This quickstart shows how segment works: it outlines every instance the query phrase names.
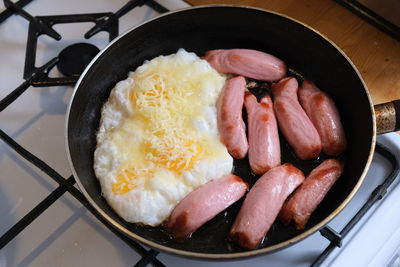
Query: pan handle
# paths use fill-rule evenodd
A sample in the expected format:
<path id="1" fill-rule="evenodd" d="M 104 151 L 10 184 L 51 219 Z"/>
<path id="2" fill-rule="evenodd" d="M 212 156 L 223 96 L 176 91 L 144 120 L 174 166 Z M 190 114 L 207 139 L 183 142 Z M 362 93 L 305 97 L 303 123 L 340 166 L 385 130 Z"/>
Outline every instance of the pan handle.
<path id="1" fill-rule="evenodd" d="M 400 130 L 400 100 L 395 100 L 390 102 L 379 104 L 374 106 L 376 116 L 377 134 L 381 134 Z"/>

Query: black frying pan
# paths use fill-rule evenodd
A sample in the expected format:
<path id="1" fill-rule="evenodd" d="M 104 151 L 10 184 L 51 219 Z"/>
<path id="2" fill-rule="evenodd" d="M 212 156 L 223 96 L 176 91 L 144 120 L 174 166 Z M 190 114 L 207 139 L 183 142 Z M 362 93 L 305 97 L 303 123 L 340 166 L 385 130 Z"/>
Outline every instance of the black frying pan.
<path id="1" fill-rule="evenodd" d="M 118 38 L 100 53 L 87 68 L 77 84 L 69 109 L 67 125 L 67 148 L 74 175 L 82 191 L 97 211 L 126 235 L 158 250 L 189 257 L 215 259 L 230 259 L 247 257 L 277 250 L 290 245 L 313 233 L 322 227 L 344 208 L 359 188 L 370 164 L 374 149 L 376 132 L 374 110 L 366 87 L 359 73 L 349 59 L 331 42 L 310 28 L 285 16 L 259 9 L 234 6 L 206 6 L 187 9 L 162 15 L 131 30 Z M 181 47 L 202 56 L 206 50 L 221 48 L 248 48 L 268 52 L 284 60 L 292 70 L 312 80 L 333 98 L 340 112 L 348 140 L 348 150 L 342 157 L 345 161 L 345 169 L 343 175 L 311 217 L 306 229 L 297 232 L 292 226 L 286 227 L 276 222 L 259 248 L 252 251 L 246 251 L 228 242 L 226 236 L 238 210 L 241 203 L 237 203 L 200 228 L 188 241 L 182 243 L 174 241 L 161 227 L 146 227 L 126 222 L 113 212 L 101 195 L 100 187 L 93 170 L 93 155 L 96 144 L 95 136 L 99 123 L 101 106 L 108 98 L 110 91 L 117 82 L 127 77 L 128 71 L 134 70 L 146 60 L 162 55 L 174 53 Z M 282 142 L 283 162 L 289 161 L 307 173 L 320 162 L 323 158 L 308 162 L 303 162 L 296 159 L 288 146 Z M 251 184 L 258 178 L 251 174 L 246 158 L 245 160 L 235 161 L 235 172 Z"/>

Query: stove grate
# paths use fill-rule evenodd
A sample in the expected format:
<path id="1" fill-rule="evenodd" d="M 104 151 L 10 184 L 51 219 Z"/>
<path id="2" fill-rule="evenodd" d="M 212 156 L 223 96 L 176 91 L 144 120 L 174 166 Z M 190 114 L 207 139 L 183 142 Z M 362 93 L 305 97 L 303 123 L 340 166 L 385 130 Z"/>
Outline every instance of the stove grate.
<path id="1" fill-rule="evenodd" d="M 99 32 L 105 30 L 116 22 L 118 22 L 118 19 L 134 8 L 137 7 L 142 6 L 145 2 L 146 4 L 147 0 L 132 0 L 127 2 L 124 6 L 114 13 L 109 14 L 104 16 L 100 18 L 95 21 L 95 26 L 88 31 L 84 36 L 87 39 Z"/>
<path id="2" fill-rule="evenodd" d="M 330 244 L 328 246 L 318 257 L 311 266 L 320 266 L 328 257 L 333 251 L 336 247 L 340 247 L 343 239 L 363 217 L 370 209 L 375 203 L 382 199 L 387 192 L 390 186 L 394 181 L 398 175 L 400 170 L 400 160 L 388 148 L 381 144 L 377 143 L 376 147 L 375 152 L 380 154 L 390 162 L 393 168 L 390 174 L 386 178 L 381 185 L 378 186 L 374 189 L 369 198 L 360 209 L 344 227 L 339 233 L 330 228 L 325 227 L 320 231 L 322 235 L 330 240 Z"/>
<path id="3" fill-rule="evenodd" d="M 41 202 L 13 226 L 2 236 L 0 238 L 0 250 L 4 247 L 38 217 L 67 191 L 86 207 L 91 213 L 109 229 L 126 243 L 130 247 L 133 249 L 143 257 L 143 262 L 151 263 L 155 266 L 165 266 L 161 262 L 156 259 L 158 252 L 151 249 L 147 250 L 138 243 L 132 240 L 121 233 L 112 225 L 99 214 L 97 212 L 89 203 L 80 191 L 74 186 L 75 182 L 74 178 L 71 176 L 67 179 L 64 178 L 58 173 L 44 162 L 21 146 L 5 133 L 4 131 L 0 130 L 0 138 L 21 156 L 41 170 L 60 185 Z"/>
<path id="4" fill-rule="evenodd" d="M 6 8 L 0 15 L 0 23 L 9 17 L 14 14 L 19 15 L 29 21 L 28 39 L 26 49 L 24 73 L 24 79 L 30 79 L 29 84 L 25 82 L 20 86 L 24 87 L 28 86 L 41 87 L 53 86 L 74 85 L 77 81 L 80 75 L 73 75 L 62 77 L 49 77 L 48 74 L 53 66 L 41 75 L 37 75 L 32 79 L 32 75 L 43 69 L 43 67 L 36 68 L 35 65 L 37 41 L 40 36 L 44 34 L 58 41 L 62 39 L 61 35 L 52 28 L 56 24 L 84 22 L 92 22 L 96 24 L 83 36 L 88 39 L 103 30 L 109 34 L 109 42 L 119 35 L 118 19 L 133 9 L 140 6 L 145 5 L 149 6 L 159 13 L 166 13 L 168 9 L 153 0 L 130 0 L 124 6 L 114 13 L 72 14 L 74 15 L 40 16 L 33 16 L 24 10 L 23 7 L 33 0 L 21 0 L 15 3 L 9 0 L 3 0 Z"/>
<path id="5" fill-rule="evenodd" d="M 9 94 L 1 100 L 0 101 L 0 112 L 2 111 L 9 105 L 14 101 L 31 86 L 34 82 L 34 81 L 47 74 L 58 62 L 58 58 L 54 58 L 40 68 L 36 68 L 26 80 Z"/>
<path id="6" fill-rule="evenodd" d="M 44 34 L 48 35 L 54 39 L 59 40 L 62 38 L 56 39 L 53 35 L 49 35 L 49 33 L 43 30 L 48 28 L 52 29 L 52 26 L 56 24 L 74 23 L 81 22 L 93 22 L 95 23 L 107 17 L 111 17 L 113 13 L 96 13 L 92 14 L 80 14 L 36 17 L 37 20 L 41 22 L 40 24 L 30 21 L 28 35 L 26 50 L 24 73 L 24 78 L 26 79 L 32 75 L 32 73 L 36 71 L 35 65 L 37 41 L 40 36 Z M 47 75 L 41 75 L 32 81 L 32 86 L 37 87 L 72 85 L 76 83 L 79 78 L 79 75 L 72 75 L 64 77 L 50 77 Z M 100 30 L 108 32 L 109 36 L 109 41 L 113 40 L 114 38 L 118 36 L 118 20 L 115 19 Z M 45 29 L 42 25 L 47 25 Z"/>
<path id="7" fill-rule="evenodd" d="M 16 3 L 11 2 L 12 6 L 5 7 L 7 8 L 1 13 L 0 14 L 0 23 L 1 23 L 11 16 L 17 13 L 16 11 L 17 10 L 11 7 L 13 6 L 17 6 L 17 8 L 21 8 L 33 1 L 31 0 L 21 0 L 17 2 L 14 2 Z M 6 5 L 6 1 L 5 0 L 5 5 Z"/>

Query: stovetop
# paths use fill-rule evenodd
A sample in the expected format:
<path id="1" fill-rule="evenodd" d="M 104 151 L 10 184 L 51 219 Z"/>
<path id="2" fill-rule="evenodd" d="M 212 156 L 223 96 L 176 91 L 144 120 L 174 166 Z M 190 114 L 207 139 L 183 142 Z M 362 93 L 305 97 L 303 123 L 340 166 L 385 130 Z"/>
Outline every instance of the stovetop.
<path id="1" fill-rule="evenodd" d="M 69 193 L 65 193 L 4 247 L 0 252 L 0 266 L 121 266 L 134 265 L 143 260 L 141 254 L 132 250 L 132 246 L 123 241 L 100 222 L 85 206 Z M 67 178 L 71 175 L 66 156 L 64 142 L 65 113 L 73 89 L 71 85 L 44 87 L 30 87 L 19 97 L 0 113 L 0 129 L 24 148 L 50 166 L 62 176 Z M 343 240 L 341 248 L 334 249 L 322 265 L 342 266 L 351 263 L 355 266 L 365 266 L 368 262 L 375 266 L 381 266 L 390 262 L 400 244 L 400 215 L 396 211 L 400 210 L 400 190 L 397 179 L 382 200 L 378 202 Z M 0 233 L 1 237 L 22 218 L 59 186 L 42 171 L 24 159 L 3 141 L 0 145 Z M 293 246 L 275 253 L 247 260 L 232 262 L 208 262 L 185 259 L 163 253 L 158 254 L 153 265 L 182 266 L 229 266 L 254 266 L 270 264 L 274 266 L 309 266 L 331 242 L 317 233 Z M 25 54 L 29 25 L 26 19 L 19 16 L 12 16 L 0 25 L 0 101 L 23 82 Z M 56 56 L 68 45 L 81 42 L 88 42 L 100 48 L 105 47 L 109 40 L 109 34 L 103 31 L 87 40 L 82 37 L 94 24 L 93 23 L 58 24 L 53 27 L 62 37 L 61 41 L 56 41 L 47 36 L 38 37 L 35 66 L 40 67 Z M 110 12 L 115 12 L 128 1 L 120 0 L 91 0 L 77 1 L 34 0 L 23 9 L 35 16 L 49 16 L 65 14 L 80 14 Z M 369 197 L 371 193 L 392 171 L 392 163 L 377 152 L 364 183 L 352 201 L 329 225 L 333 229 L 340 232 L 350 219 Z M 130 11 L 119 20 L 119 33 L 158 14 L 146 5 Z M 387 147 L 400 158 L 400 136 L 396 134 L 388 134 L 377 139 Z M 159 3 L 170 9 L 182 8 L 189 5 L 182 1 L 160 0 Z M 54 78 L 62 77 L 56 68 L 51 69 L 49 76 Z M 57 79 L 49 79 L 56 83 Z"/>

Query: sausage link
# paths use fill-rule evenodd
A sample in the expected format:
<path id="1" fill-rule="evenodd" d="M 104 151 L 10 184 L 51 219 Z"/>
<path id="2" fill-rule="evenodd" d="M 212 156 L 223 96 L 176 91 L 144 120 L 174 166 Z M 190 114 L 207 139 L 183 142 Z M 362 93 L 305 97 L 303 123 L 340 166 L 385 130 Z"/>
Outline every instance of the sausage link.
<path id="1" fill-rule="evenodd" d="M 264 174 L 255 184 L 247 195 L 236 219 L 229 233 L 229 238 L 237 242 L 242 247 L 246 249 L 255 249 L 267 233 L 275 220 L 286 198 L 303 182 L 304 178 L 303 173 L 291 164 L 287 163 L 273 168 Z"/>
<path id="2" fill-rule="evenodd" d="M 205 53 L 204 59 L 208 61 L 211 66 L 219 72 L 223 73 L 239 75 L 259 80 L 270 81 L 276 81 L 286 76 L 287 67 L 283 61 L 269 54 L 260 51 L 248 49 L 229 49 L 225 50 L 222 49 L 218 50 L 211 50 Z"/>
<path id="3" fill-rule="evenodd" d="M 296 78 L 286 78 L 277 83 L 270 86 L 274 96 L 274 106 L 275 114 L 277 118 L 279 127 L 288 142 L 298 157 L 303 160 L 309 160 L 318 156 L 321 151 L 321 142 L 319 134 L 303 109 L 300 104 L 297 97 L 298 85 Z"/>
<path id="4" fill-rule="evenodd" d="M 222 143 L 226 146 L 228 151 L 233 157 L 238 159 L 243 158 L 246 156 L 248 149 L 248 144 L 246 134 L 245 125 L 242 116 L 242 109 L 244 101 L 244 96 L 246 85 L 245 77 L 238 76 L 228 79 L 225 83 L 224 87 L 218 100 L 217 107 L 217 124 Z"/>
<path id="5" fill-rule="evenodd" d="M 300 88 L 298 93 L 300 102 L 306 113 L 312 122 L 319 134 L 322 144 L 322 150 L 326 155 L 336 156 L 342 153 L 346 149 L 347 143 L 344 131 L 336 105 L 328 95 L 317 88 L 313 82 L 305 80 Z"/>
<path id="6" fill-rule="evenodd" d="M 279 214 L 279 219 L 286 225 L 293 221 L 297 230 L 304 229 L 312 213 L 324 198 L 333 185 L 342 174 L 344 165 L 341 161 L 334 159 L 329 159 L 324 161 L 310 173 L 301 186 L 288 198 Z"/>
<path id="7" fill-rule="evenodd" d="M 219 213 L 224 210 L 242 197 L 248 189 L 248 184 L 244 182 L 241 178 L 232 174 L 228 174 L 220 178 L 215 179 L 194 190 L 178 203 L 172 212 L 167 223 L 167 230 L 173 235 L 176 240 L 181 241 L 187 238 L 190 234 L 194 232 L 205 223 L 214 217 Z"/>
<path id="8" fill-rule="evenodd" d="M 278 129 L 273 107 L 272 101 L 270 96 L 264 96 L 259 103 L 254 95 L 248 92 L 245 94 L 245 106 L 247 111 L 248 121 L 249 162 L 253 172 L 260 175 L 263 174 L 270 169 L 281 164 L 281 156 Z"/>

